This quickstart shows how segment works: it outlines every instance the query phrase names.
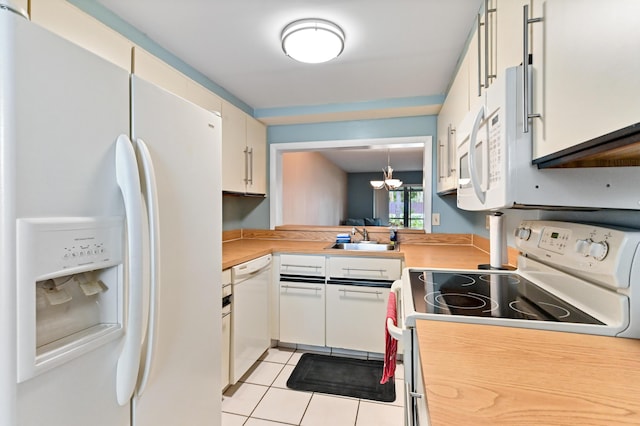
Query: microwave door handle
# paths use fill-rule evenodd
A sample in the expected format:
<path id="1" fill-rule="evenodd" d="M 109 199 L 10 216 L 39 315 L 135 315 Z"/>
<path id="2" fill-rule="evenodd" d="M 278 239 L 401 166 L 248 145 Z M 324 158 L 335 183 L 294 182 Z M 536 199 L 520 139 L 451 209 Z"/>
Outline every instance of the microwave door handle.
<path id="1" fill-rule="evenodd" d="M 469 163 L 468 161 L 469 175 L 471 180 L 471 184 L 478 199 L 483 204 L 485 203 L 486 193 L 481 187 L 482 183 L 476 166 L 476 144 L 478 131 L 485 114 L 485 110 L 484 105 L 482 105 L 477 115 L 473 125 L 471 135 L 469 141 Z"/>

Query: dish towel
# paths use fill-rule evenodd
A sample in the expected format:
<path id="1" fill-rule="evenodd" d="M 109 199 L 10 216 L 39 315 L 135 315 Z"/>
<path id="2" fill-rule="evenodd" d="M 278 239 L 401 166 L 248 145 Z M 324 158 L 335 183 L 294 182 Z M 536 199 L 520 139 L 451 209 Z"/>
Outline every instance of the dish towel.
<path id="1" fill-rule="evenodd" d="M 385 321 L 385 350 L 383 374 L 380 384 L 384 384 L 395 375 L 397 354 L 397 340 L 391 336 L 387 328 L 387 320 L 391 319 L 394 325 L 397 325 L 396 297 L 395 292 L 391 291 L 389 294 L 387 314 Z"/>

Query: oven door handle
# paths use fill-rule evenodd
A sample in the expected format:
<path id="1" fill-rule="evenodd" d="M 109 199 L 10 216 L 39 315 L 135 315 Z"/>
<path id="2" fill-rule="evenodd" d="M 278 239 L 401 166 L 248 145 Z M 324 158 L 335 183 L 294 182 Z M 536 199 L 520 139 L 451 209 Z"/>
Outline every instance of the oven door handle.
<path id="1" fill-rule="evenodd" d="M 396 340 L 400 341 L 402 338 L 403 330 L 395 325 L 393 323 L 392 319 L 388 317 L 387 322 L 387 329 L 390 335 Z"/>
<path id="2" fill-rule="evenodd" d="M 396 299 L 396 305 L 397 319 L 396 323 L 400 325 L 400 327 L 394 324 L 391 318 L 387 318 L 386 322 L 386 326 L 389 333 L 394 339 L 398 341 L 402 341 L 403 335 L 403 324 L 401 299 L 402 283 L 401 279 L 393 282 L 391 286 L 391 292 L 394 292 Z"/>

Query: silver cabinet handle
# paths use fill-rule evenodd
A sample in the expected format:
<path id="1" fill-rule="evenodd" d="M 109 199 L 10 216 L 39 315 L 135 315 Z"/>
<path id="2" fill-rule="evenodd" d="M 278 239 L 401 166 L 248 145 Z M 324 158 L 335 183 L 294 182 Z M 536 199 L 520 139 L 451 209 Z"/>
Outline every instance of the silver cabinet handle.
<path id="1" fill-rule="evenodd" d="M 249 152 L 248 150 L 250 164 L 249 169 L 249 182 L 252 186 L 253 184 L 253 148 L 249 148 Z"/>
<path id="2" fill-rule="evenodd" d="M 291 267 L 300 268 L 308 268 L 317 269 L 315 270 L 322 268 L 322 266 L 314 265 L 303 265 L 287 264 L 283 264 L 280 266 L 287 268 Z"/>
<path id="3" fill-rule="evenodd" d="M 485 14 L 484 12 L 485 18 L 484 28 L 485 38 L 485 88 L 489 87 L 489 80 L 495 78 L 496 76 L 494 73 L 490 72 L 489 49 L 489 13 L 497 13 L 497 8 L 489 9 L 489 0 L 485 0 Z M 494 69 L 491 63 L 491 71 Z"/>
<path id="4" fill-rule="evenodd" d="M 450 165 L 451 163 L 451 131 L 452 127 L 449 123 L 447 130 L 447 154 L 446 159 L 447 177 L 450 177 L 452 172 Z"/>
<path id="5" fill-rule="evenodd" d="M 309 287 L 290 285 L 281 285 L 281 288 L 290 289 L 308 290 L 315 291 L 321 291 L 322 289 L 322 287 Z"/>
<path id="6" fill-rule="evenodd" d="M 484 45 L 485 60 L 484 69 L 485 67 L 485 72 L 484 85 L 485 89 L 489 87 L 489 31 L 488 12 L 489 14 L 488 7 L 488 0 L 485 0 L 484 11 L 484 16 L 485 18 L 484 25 L 485 47 Z"/>
<path id="7" fill-rule="evenodd" d="M 477 51 L 478 57 L 477 62 L 478 60 L 477 69 L 477 81 L 478 95 L 476 96 L 481 96 L 483 87 L 482 80 L 481 70 L 482 68 L 481 42 L 481 26 L 484 25 L 481 21 L 481 14 L 477 14 Z"/>
<path id="8" fill-rule="evenodd" d="M 477 14 L 477 34 L 478 42 L 477 46 L 478 52 L 478 96 L 481 96 L 482 92 L 482 88 L 489 88 L 489 79 L 496 78 L 495 74 L 490 73 L 489 64 L 489 20 L 488 22 L 489 13 L 493 13 L 497 12 L 497 8 L 489 9 L 489 0 L 485 0 L 484 5 L 484 23 L 481 22 L 481 14 Z M 481 46 L 482 34 L 481 27 L 484 26 L 484 83 L 482 80 L 482 48 Z"/>
<path id="9" fill-rule="evenodd" d="M 424 397 L 424 395 L 419 393 L 413 392 L 409 392 L 409 396 L 413 398 L 420 399 Z"/>
<path id="10" fill-rule="evenodd" d="M 449 125 L 449 132 L 448 137 L 450 138 L 454 135 L 456 134 L 456 129 Z M 448 162 L 448 167 L 451 167 L 451 141 L 449 144 L 448 158 L 449 164 Z M 456 171 L 456 167 L 452 167 L 454 168 L 450 168 L 450 174 L 455 173 Z"/>
<path id="11" fill-rule="evenodd" d="M 542 22 L 544 18 L 529 18 L 529 5 L 523 5 L 523 54 L 523 76 L 522 80 L 523 100 L 522 116 L 523 122 L 523 133 L 528 133 L 529 129 L 528 119 L 542 116 L 538 113 L 529 113 L 529 107 L 531 92 L 531 88 L 529 84 L 529 77 L 528 73 L 529 67 L 529 42 L 528 25 L 532 23 Z"/>
<path id="12" fill-rule="evenodd" d="M 342 268 L 343 270 L 348 272 L 352 271 L 371 272 L 376 272 L 383 273 L 388 271 L 385 269 L 377 269 L 357 268 Z"/>
<path id="13" fill-rule="evenodd" d="M 444 167 L 448 165 L 443 161 L 443 155 L 442 155 L 444 147 L 444 144 L 439 143 L 438 147 L 438 151 L 439 171 L 439 180 L 441 180 L 445 178 L 447 176 L 443 174 Z"/>
<path id="14" fill-rule="evenodd" d="M 345 293 L 349 292 L 352 293 L 371 294 L 374 295 L 381 295 L 384 293 L 380 291 L 374 291 L 358 290 L 346 289 L 342 288 L 338 290 L 341 291 Z"/>
<path id="15" fill-rule="evenodd" d="M 244 151 L 245 161 L 245 175 L 244 180 L 245 184 L 248 184 L 249 182 L 249 148 L 247 147 L 246 146 Z"/>

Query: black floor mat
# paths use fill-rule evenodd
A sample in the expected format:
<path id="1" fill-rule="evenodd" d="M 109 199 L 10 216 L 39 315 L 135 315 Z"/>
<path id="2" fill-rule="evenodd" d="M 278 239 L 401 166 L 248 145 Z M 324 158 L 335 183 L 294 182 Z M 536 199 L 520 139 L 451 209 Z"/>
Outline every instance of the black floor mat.
<path id="1" fill-rule="evenodd" d="M 396 397 L 393 378 L 383 385 L 379 384 L 383 370 L 383 361 L 356 359 L 316 354 L 304 353 L 298 363 L 287 382 L 287 387 L 296 390 L 317 392 L 365 399 L 383 402 L 394 402 Z"/>

